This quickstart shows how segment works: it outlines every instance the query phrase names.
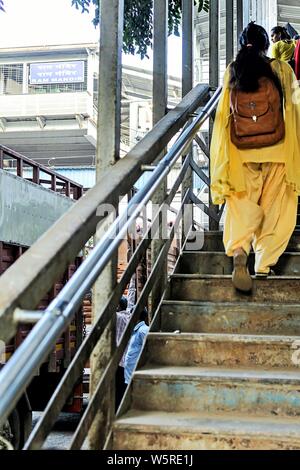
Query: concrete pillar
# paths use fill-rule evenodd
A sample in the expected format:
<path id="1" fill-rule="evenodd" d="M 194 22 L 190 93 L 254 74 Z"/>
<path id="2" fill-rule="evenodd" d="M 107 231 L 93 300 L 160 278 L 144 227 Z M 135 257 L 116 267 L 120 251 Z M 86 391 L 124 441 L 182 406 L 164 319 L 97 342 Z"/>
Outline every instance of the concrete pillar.
<path id="1" fill-rule="evenodd" d="M 168 77 L 167 73 L 168 65 L 168 21 L 167 23 L 168 15 L 168 0 L 154 0 L 154 19 L 153 42 L 153 125 L 155 125 L 166 113 L 168 101 Z"/>
<path id="2" fill-rule="evenodd" d="M 153 126 L 166 114 L 168 102 L 168 0 L 154 0 L 153 5 L 154 24 L 153 37 Z M 167 263 L 166 263 L 152 292 L 151 301 L 151 308 L 153 314 L 163 293 L 163 285 L 167 277 Z M 152 221 L 157 213 L 157 207 L 161 205 L 166 197 L 167 187 L 167 182 L 165 181 L 153 196 L 152 201 L 153 206 L 152 215 Z M 153 267 L 163 245 L 163 241 L 160 235 L 166 230 L 163 226 L 164 230 L 158 229 L 156 237 L 151 246 L 151 260 Z"/>
<path id="3" fill-rule="evenodd" d="M 96 166 L 96 180 L 100 180 L 104 172 L 116 163 L 119 158 L 120 144 L 120 120 L 121 98 L 121 56 L 122 52 L 124 4 L 123 0 L 101 0 L 100 20 L 99 95 L 99 105 L 97 129 Z M 91 449 L 99 449 L 103 448 L 114 414 L 114 384 L 112 389 L 99 405 L 99 409 L 89 433 L 89 440 Z M 108 326 L 101 339 L 93 351 L 91 358 L 91 393 L 94 390 L 98 381 L 115 345 L 115 317 Z M 116 284 L 117 258 L 114 258 L 104 271 L 94 286 L 93 295 L 93 321 L 95 322 Z M 96 242 L 100 239 L 109 224 L 113 221 L 114 217 L 107 217 L 105 222 L 97 231 Z"/>

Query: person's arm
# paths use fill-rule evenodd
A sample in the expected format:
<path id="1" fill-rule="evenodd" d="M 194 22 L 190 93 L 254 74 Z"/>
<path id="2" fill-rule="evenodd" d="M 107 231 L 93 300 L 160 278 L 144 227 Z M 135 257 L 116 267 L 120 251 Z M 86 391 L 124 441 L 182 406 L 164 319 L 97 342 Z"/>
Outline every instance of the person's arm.
<path id="1" fill-rule="evenodd" d="M 131 312 L 131 311 L 135 304 L 136 298 L 136 275 L 133 275 L 130 281 L 127 298 L 127 312 Z"/>

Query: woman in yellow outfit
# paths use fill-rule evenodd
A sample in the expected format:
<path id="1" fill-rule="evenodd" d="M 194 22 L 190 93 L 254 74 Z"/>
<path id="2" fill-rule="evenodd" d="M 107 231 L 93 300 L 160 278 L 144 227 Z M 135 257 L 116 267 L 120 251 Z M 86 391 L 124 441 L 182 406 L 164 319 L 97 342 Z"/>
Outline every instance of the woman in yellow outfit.
<path id="1" fill-rule="evenodd" d="M 271 39 L 273 43 L 271 50 L 271 58 L 278 59 L 287 62 L 294 68 L 294 54 L 296 45 L 296 41 L 292 40 L 285 27 L 277 26 L 271 30 Z"/>
<path id="2" fill-rule="evenodd" d="M 224 232 L 224 243 L 227 255 L 234 258 L 233 282 L 236 288 L 243 291 L 250 291 L 252 287 L 252 280 L 247 267 L 247 259 L 252 244 L 255 254 L 255 271 L 258 276 L 268 276 L 271 267 L 275 265 L 287 246 L 296 224 L 298 197 L 300 193 L 300 144 L 297 134 L 300 128 L 300 89 L 294 84 L 296 79 L 290 66 L 284 62 L 277 60 L 272 61 L 265 55 L 270 45 L 268 36 L 264 28 L 251 22 L 243 32 L 240 39 L 240 50 L 235 60 L 227 69 L 224 79 L 224 85 L 217 111 L 211 145 L 211 190 L 213 203 L 218 205 L 226 201 L 226 208 Z M 272 79 L 281 89 L 285 127 L 285 137 L 277 143 L 268 147 L 241 149 L 231 142 L 231 116 L 230 95 L 233 88 L 245 91 L 260 87 L 258 80 L 265 76 Z"/>

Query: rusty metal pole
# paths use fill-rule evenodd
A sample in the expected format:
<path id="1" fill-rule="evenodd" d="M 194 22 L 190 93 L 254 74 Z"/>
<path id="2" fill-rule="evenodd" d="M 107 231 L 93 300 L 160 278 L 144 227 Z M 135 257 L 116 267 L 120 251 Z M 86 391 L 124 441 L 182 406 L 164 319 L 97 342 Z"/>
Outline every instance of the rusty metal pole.
<path id="1" fill-rule="evenodd" d="M 119 158 L 120 142 L 121 89 L 122 63 L 121 57 L 122 53 L 124 0 L 101 0 L 100 13 L 100 46 L 99 69 L 99 101 L 97 132 L 96 171 L 96 178 L 98 182 L 104 171 L 113 166 Z M 111 389 L 99 404 L 99 409 L 89 433 L 89 444 L 91 449 L 102 449 L 113 420 L 115 407 L 114 398 L 114 382 Z M 115 319 L 112 319 L 103 336 L 95 348 L 91 356 L 91 376 L 90 393 L 92 394 L 110 357 L 115 346 Z M 115 286 L 117 279 L 117 255 L 106 268 L 94 286 L 93 295 L 93 323 L 97 320 L 100 312 Z M 114 215 L 110 215 L 98 229 L 95 237 L 97 242 L 114 219 Z M 115 210 L 119 201 L 115 201 Z"/>
<path id="2" fill-rule="evenodd" d="M 194 87 L 194 4 L 193 0 L 188 0 L 183 2 L 182 9 L 182 98 Z M 183 227 L 183 232 L 182 243 L 187 236 L 190 225 L 193 221 L 193 207 L 192 204 L 188 207 L 184 208 Z M 189 190 L 193 191 L 193 173 L 191 168 L 188 168 L 186 176 L 182 184 L 182 201 L 185 196 L 186 191 Z M 186 157 L 183 157 L 182 163 L 184 163 L 185 158 L 193 159 L 193 145 L 189 153 Z"/>
<path id="3" fill-rule="evenodd" d="M 153 125 L 157 124 L 164 116 L 167 112 L 168 98 L 168 59 L 167 55 L 168 51 L 168 0 L 154 0 L 153 5 L 154 28 L 153 33 Z M 153 315 L 163 293 L 163 286 L 167 278 L 167 260 L 166 263 L 161 271 L 159 279 L 153 289 L 151 299 L 151 310 Z M 162 236 L 166 228 L 162 219 L 160 226 L 154 235 L 155 239 L 151 246 L 151 262 L 153 266 L 160 252 L 164 242 Z M 152 199 L 153 208 L 152 213 L 152 221 L 156 215 L 157 209 L 164 201 L 166 197 L 167 187 L 166 181 L 156 192 Z"/>
<path id="4" fill-rule="evenodd" d="M 215 89 L 219 86 L 219 0 L 215 0 L 212 2 L 210 2 L 209 23 L 209 83 L 212 88 Z M 217 221 L 209 219 L 209 230 L 219 230 L 219 225 Z M 217 214 L 219 209 L 218 206 L 214 206 L 211 200 L 211 196 L 209 196 L 209 204 L 211 209 Z M 210 140 L 212 135 L 213 123 L 210 119 Z"/>

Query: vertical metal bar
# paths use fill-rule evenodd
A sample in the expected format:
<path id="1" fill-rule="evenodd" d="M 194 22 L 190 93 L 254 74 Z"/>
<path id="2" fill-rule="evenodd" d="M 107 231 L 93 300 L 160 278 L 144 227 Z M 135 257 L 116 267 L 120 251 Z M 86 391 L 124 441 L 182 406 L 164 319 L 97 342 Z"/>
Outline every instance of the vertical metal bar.
<path id="1" fill-rule="evenodd" d="M 100 47 L 99 70 L 99 84 L 97 134 L 96 163 L 96 181 L 100 180 L 104 172 L 117 162 L 119 158 L 120 148 L 121 93 L 122 65 L 121 59 L 122 53 L 124 10 L 124 0 L 102 0 L 100 4 Z M 99 405 L 99 409 L 89 433 L 89 443 L 91 449 L 102 449 L 104 445 L 113 420 L 115 408 L 114 397 L 114 382 L 112 388 Z M 115 316 L 108 326 L 104 335 L 95 348 L 91 357 L 91 376 L 90 393 L 92 394 L 96 388 L 103 371 L 111 357 L 112 352 L 115 345 Z M 114 257 L 95 284 L 93 292 L 93 323 L 97 320 L 102 308 L 115 286 L 117 278 L 117 256 Z M 107 227 L 114 220 L 112 215 L 97 231 L 96 242 L 100 239 Z"/>
<path id="2" fill-rule="evenodd" d="M 226 0 L 226 65 L 227 65 L 233 60 L 234 54 L 234 0 Z"/>
<path id="3" fill-rule="evenodd" d="M 182 9 L 182 98 L 193 88 L 194 76 L 194 4 L 193 0 L 188 0 L 183 2 Z M 193 205 L 191 204 L 183 207 L 184 212 L 184 216 L 182 219 L 182 243 L 188 234 L 190 227 L 190 223 L 193 219 Z M 190 166 L 182 183 L 181 196 L 182 201 L 185 196 L 187 190 L 193 191 L 193 172 Z M 189 154 L 182 158 L 182 165 L 186 158 L 193 159 L 193 146 L 192 144 Z"/>
<path id="4" fill-rule="evenodd" d="M 23 160 L 21 158 L 17 158 L 17 176 L 22 177 L 23 175 Z"/>
<path id="5" fill-rule="evenodd" d="M 3 155 L 4 153 L 2 148 L 0 148 L 0 169 L 3 169 L 3 165 L 4 161 Z"/>
<path id="6" fill-rule="evenodd" d="M 40 174 L 39 167 L 35 166 L 33 168 L 33 182 L 37 184 L 40 184 Z"/>
<path id="7" fill-rule="evenodd" d="M 66 181 L 65 186 L 66 196 L 69 197 L 70 197 L 70 182 L 68 181 Z"/>
<path id="8" fill-rule="evenodd" d="M 154 0 L 154 9 L 153 13 L 154 17 L 153 46 L 153 125 L 154 125 L 165 116 L 167 110 L 168 98 L 168 82 L 167 69 L 168 65 L 167 61 L 168 47 L 167 41 L 168 37 L 168 26 L 167 22 L 168 2 L 167 0 Z"/>
<path id="9" fill-rule="evenodd" d="M 212 2 L 210 2 L 209 25 L 209 82 L 212 87 L 217 87 L 219 83 L 219 0 L 215 0 Z"/>
<path id="10" fill-rule="evenodd" d="M 154 26 L 153 33 L 153 126 L 166 115 L 168 100 L 168 76 L 167 72 L 168 68 L 167 54 L 168 50 L 168 0 L 154 0 L 153 5 L 153 22 Z M 159 279 L 152 292 L 151 299 L 151 310 L 154 312 L 160 300 L 167 277 L 167 262 L 161 271 Z M 162 225 L 165 221 L 161 220 L 158 228 L 158 232 L 151 246 L 151 261 L 153 267 L 162 247 L 164 240 L 161 238 L 164 231 Z M 157 190 L 152 199 L 153 208 L 152 213 L 152 219 L 153 221 L 157 213 L 157 208 L 162 204 L 166 197 L 167 187 L 167 181 L 165 181 L 158 190 Z"/>
<path id="11" fill-rule="evenodd" d="M 22 81 L 23 79 L 22 88 L 22 92 L 23 94 L 27 94 L 28 92 L 28 73 L 28 67 L 29 67 L 27 63 L 25 61 L 23 64 L 23 72 Z"/>
<path id="12" fill-rule="evenodd" d="M 194 36 L 194 9 L 193 0 L 187 0 L 183 2 L 182 11 L 182 98 L 193 88 L 193 79 L 194 75 L 193 70 L 194 59 L 193 54 L 194 50 L 193 46 Z"/>
<path id="13" fill-rule="evenodd" d="M 212 2 L 210 2 L 209 27 L 209 80 L 210 86 L 216 88 L 219 84 L 219 0 L 215 0 Z M 209 230 L 219 230 L 219 224 L 213 219 L 209 219 Z M 217 213 L 218 207 L 213 205 L 211 200 L 211 196 L 209 196 L 209 205 L 212 211 Z M 210 140 L 212 135 L 213 122 L 210 119 Z"/>
<path id="14" fill-rule="evenodd" d="M 237 4 L 236 9 L 237 7 L 237 13 L 236 11 L 237 17 L 237 47 L 239 50 L 239 39 L 241 34 L 243 30 L 243 0 L 236 0 Z"/>
<path id="15" fill-rule="evenodd" d="M 55 191 L 56 193 L 56 175 L 52 174 L 54 175 L 51 175 L 51 190 Z"/>

